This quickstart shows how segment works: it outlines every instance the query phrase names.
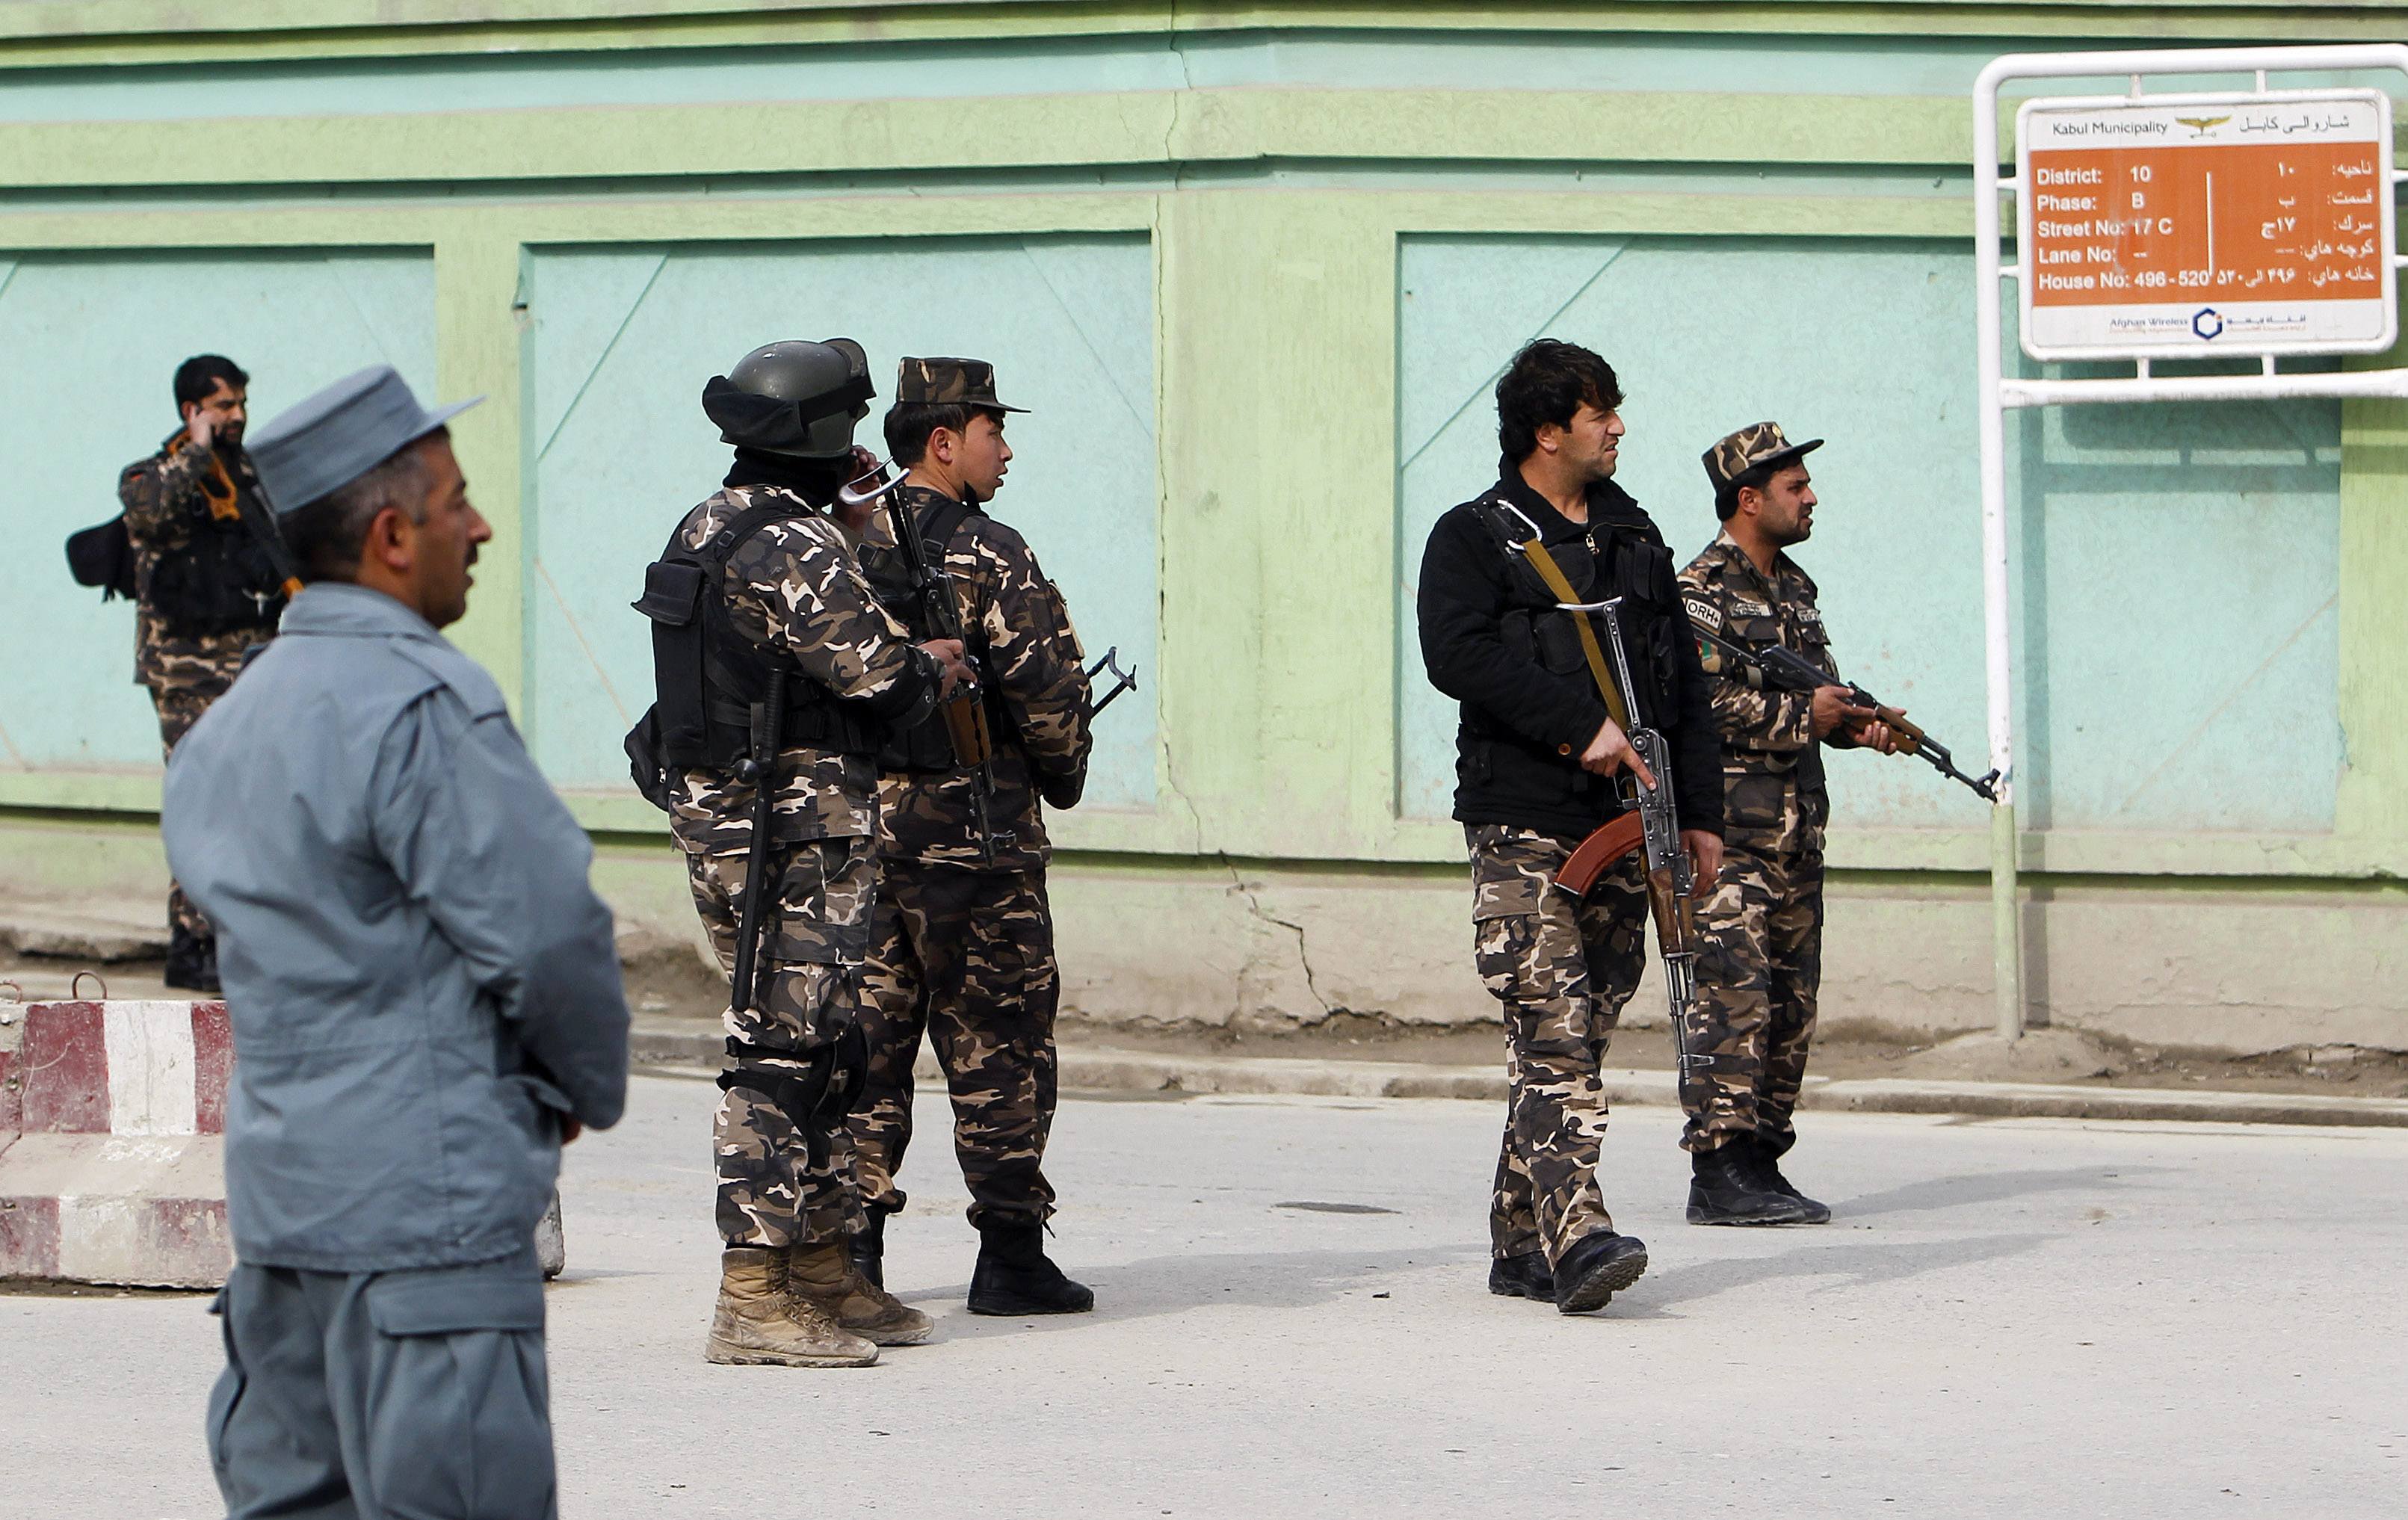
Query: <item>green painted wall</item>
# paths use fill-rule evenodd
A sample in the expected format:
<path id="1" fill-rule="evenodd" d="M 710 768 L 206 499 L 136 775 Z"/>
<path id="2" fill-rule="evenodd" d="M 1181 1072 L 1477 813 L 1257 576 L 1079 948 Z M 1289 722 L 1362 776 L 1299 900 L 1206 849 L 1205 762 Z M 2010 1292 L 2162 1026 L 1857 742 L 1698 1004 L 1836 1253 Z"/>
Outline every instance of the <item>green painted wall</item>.
<path id="1" fill-rule="evenodd" d="M 624 789 L 627 764 L 619 738 L 650 699 L 649 624 L 626 608 L 671 526 L 726 470 L 726 451 L 695 406 L 705 381 L 770 334 L 853 337 L 878 358 L 881 394 L 891 394 L 896 355 L 966 352 L 996 362 L 1004 398 L 1031 409 L 1008 427 L 1016 456 L 994 509 L 1032 539 L 1099 656 L 1108 644 L 1152 670 L 1157 613 L 1151 248 L 1141 235 L 1099 237 L 920 238 L 865 241 L 542 249 L 530 255 L 527 283 L 527 526 L 521 536 L 528 576 L 526 730 L 538 758 L 563 787 Z M 1150 809 L 1155 795 L 1151 701 L 1124 698 L 1101 734 L 1088 801 L 1098 808 Z M 879 449 L 876 417 L 862 427 L 864 444 Z"/>
<path id="2" fill-rule="evenodd" d="M 24 566 L 11 620 L 10 657 L 0 666 L 0 765 L 22 775 L 156 771 L 158 727 L 133 679 L 134 619 L 130 602 L 107 603 L 65 577 L 57 543 L 68 532 L 115 514 L 117 471 L 155 451 L 178 422 L 168 381 L 179 358 L 202 350 L 233 353 L 258 377 L 252 398 L 262 417 L 366 363 L 390 362 L 419 385 L 436 379 L 434 271 L 427 249 L 318 251 L 130 250 L 0 252 L 0 413 L 12 481 L 0 513 Z"/>
<path id="3" fill-rule="evenodd" d="M 874 352 L 981 351 L 1031 407 L 1001 512 L 1024 526 L 1066 588 L 1092 652 L 1116 642 L 1146 667 L 1144 692 L 1107 719 L 1094 801 L 1058 832 L 1082 861 L 1283 861 L 1449 871 L 1447 715 L 1419 676 L 1410 588 L 1426 523 L 1494 470 L 1488 385 L 1518 342 L 1543 330 L 1590 341 L 1615 361 L 1632 395 L 1628 481 L 1687 552 L 1713 528 L 1695 457 L 1715 434 L 1765 414 L 1822 437 L 1823 531 L 1807 550 L 1848 664 L 1973 757 L 1982 745 L 1966 89 L 1986 57 L 2023 47 L 2392 36 L 2408 6 L 1859 5 L 1261 7 L 1049 3 L 928 5 L 273 0 L 183 31 L 184 7 L 103 0 L 0 13 L 0 436 L 20 471 L 0 518 L 30 553 L 33 658 L 0 669 L 0 809 L 138 812 L 156 804 L 147 710 L 126 681 L 130 625 L 56 570 L 56 540 L 108 512 L 111 474 L 166 431 L 165 375 L 187 351 L 222 347 L 252 366 L 263 411 L 379 357 L 443 394 L 492 394 L 457 430 L 477 498 L 502 534 L 459 637 L 503 680 L 542 760 L 596 829 L 642 837 L 657 821 L 618 781 L 617 738 L 648 680 L 632 587 L 670 520 L 714 481 L 719 450 L 693 403 L 702 380 L 768 337 L 850 332 Z M 2306 404 L 2030 415 L 2012 434 L 2028 868 L 2039 882 L 2378 882 L 2408 868 L 2408 423 L 2394 406 Z M 1983 810 L 1914 765 L 1842 756 L 1833 859 L 1866 882 L 1956 889 L 1985 858 Z"/>

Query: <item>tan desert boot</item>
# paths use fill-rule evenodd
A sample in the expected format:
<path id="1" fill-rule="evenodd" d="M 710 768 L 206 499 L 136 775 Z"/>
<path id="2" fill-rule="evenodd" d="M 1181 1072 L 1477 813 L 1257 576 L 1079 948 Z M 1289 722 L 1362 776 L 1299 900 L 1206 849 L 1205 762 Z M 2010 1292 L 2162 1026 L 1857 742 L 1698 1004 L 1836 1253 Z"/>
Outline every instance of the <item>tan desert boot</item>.
<path id="1" fill-rule="evenodd" d="M 868 1367 L 877 1361 L 879 1353 L 874 1343 L 839 1326 L 830 1317 L 788 1292 L 785 1252 L 767 1248 L 729 1248 L 723 1255 L 723 1277 L 706 1348 L 706 1361 L 716 1364 L 840 1368 Z"/>
<path id="2" fill-rule="evenodd" d="M 928 1337 L 934 1326 L 928 1315 L 910 1308 L 862 1275 L 851 1259 L 842 1241 L 832 1241 L 820 1244 L 792 1246 L 787 1251 L 787 1280 L 790 1298 L 821 1312 L 841 1328 L 882 1346 L 918 1344 Z"/>

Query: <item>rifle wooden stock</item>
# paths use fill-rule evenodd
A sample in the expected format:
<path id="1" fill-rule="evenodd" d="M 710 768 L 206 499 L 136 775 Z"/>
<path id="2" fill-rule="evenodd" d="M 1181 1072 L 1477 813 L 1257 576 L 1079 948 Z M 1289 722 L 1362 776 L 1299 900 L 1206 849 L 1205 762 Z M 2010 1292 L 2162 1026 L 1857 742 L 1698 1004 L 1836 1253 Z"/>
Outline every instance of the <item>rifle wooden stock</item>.
<path id="1" fill-rule="evenodd" d="M 1641 848 L 1643 842 L 1643 822 L 1637 809 L 1623 813 L 1590 834 L 1570 854 L 1555 875 L 1555 884 L 1580 899 L 1584 899 L 1598 879 L 1627 854 Z"/>
<path id="2" fill-rule="evenodd" d="M 1678 895 L 1674 890 L 1670 871 L 1667 869 L 1652 873 L 1648 882 L 1651 911 L 1658 932 L 1659 951 L 1667 955 L 1693 953 L 1697 949 L 1696 901 L 1694 896 Z"/>
<path id="3" fill-rule="evenodd" d="M 985 765 L 992 756 L 992 741 L 982 697 L 974 688 L 966 695 L 958 695 L 943 702 L 939 708 L 957 766 L 971 767 Z"/>

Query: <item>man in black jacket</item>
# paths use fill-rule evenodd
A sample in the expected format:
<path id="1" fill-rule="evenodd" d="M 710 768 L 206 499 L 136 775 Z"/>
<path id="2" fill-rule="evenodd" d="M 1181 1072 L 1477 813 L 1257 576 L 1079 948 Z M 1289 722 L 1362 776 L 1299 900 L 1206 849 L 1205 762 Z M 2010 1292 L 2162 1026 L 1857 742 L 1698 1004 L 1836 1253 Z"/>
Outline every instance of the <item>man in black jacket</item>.
<path id="1" fill-rule="evenodd" d="M 1573 619 L 1514 546 L 1539 538 L 1583 603 L 1621 597 L 1619 625 L 1630 657 L 1636 720 L 1661 732 L 1670 751 L 1681 834 L 1705 892 L 1721 867 L 1722 788 L 1719 739 L 1707 683 L 1682 614 L 1671 556 L 1654 523 L 1612 479 L 1624 429 L 1615 374 L 1596 352 L 1543 338 L 1525 346 L 1498 385 L 1501 478 L 1484 494 L 1444 513 L 1431 532 L 1420 574 L 1417 608 L 1422 652 L 1432 684 L 1461 703 L 1455 817 L 1465 825 L 1474 874 L 1476 967 L 1502 1005 L 1511 1094 L 1493 1199 L 1491 1292 L 1551 1300 L 1565 1313 L 1597 1310 L 1645 1270 L 1644 1244 L 1615 1232 L 1594 1177 L 1607 1112 L 1598 1075 L 1612 1030 L 1641 976 L 1648 909 L 1639 856 L 1627 856 L 1581 901 L 1552 885 L 1555 874 L 1582 839 L 1626 807 L 1613 778 L 1627 767 L 1643 785 L 1655 785 L 1589 677 Z"/>

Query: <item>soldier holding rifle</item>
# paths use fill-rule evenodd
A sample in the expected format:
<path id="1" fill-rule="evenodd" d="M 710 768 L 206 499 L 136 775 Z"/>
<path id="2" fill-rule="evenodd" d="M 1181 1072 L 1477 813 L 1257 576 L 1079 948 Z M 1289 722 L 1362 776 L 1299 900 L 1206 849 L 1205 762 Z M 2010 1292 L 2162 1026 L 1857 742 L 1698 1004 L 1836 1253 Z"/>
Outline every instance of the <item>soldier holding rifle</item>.
<path id="1" fill-rule="evenodd" d="M 1651 895 L 1668 951 L 1685 926 L 1684 878 L 1711 884 L 1721 863 L 1722 796 L 1718 742 L 1694 639 L 1686 636 L 1670 552 L 1650 517 L 1612 480 L 1624 433 L 1619 384 L 1605 360 L 1580 346 L 1542 338 L 1522 349 L 1496 388 L 1502 454 L 1498 483 L 1443 515 L 1431 532 L 1419 577 L 1417 609 L 1422 651 L 1432 684 L 1461 703 L 1455 817 L 1465 825 L 1473 869 L 1476 967 L 1503 1009 L 1511 1093 L 1492 1204 L 1491 1292 L 1552 1301 L 1565 1313 L 1598 1309 L 1646 1269 L 1644 1244 L 1615 1231 L 1595 1178 L 1606 1114 L 1598 1070 L 1621 1009 L 1640 981 Z M 1557 882 L 1578 850 L 1646 801 L 1672 803 L 1649 819 L 1644 851 L 1634 830 L 1584 892 Z M 1665 765 L 1649 765 L 1632 743 L 1639 724 Z M 1620 653 L 1628 690 L 1620 690 L 1600 644 Z"/>
<path id="2" fill-rule="evenodd" d="M 964 639 L 979 680 L 919 726 L 898 733 L 881 757 L 880 887 L 867 975 L 867 1091 L 850 1122 L 867 1226 L 854 1239 L 856 1265 L 869 1281 L 882 1282 L 884 1223 L 907 1202 L 896 1180 L 911 1136 L 912 1068 L 925 1033 L 945 1073 L 955 1114 L 954 1143 L 982 1242 L 967 1298 L 970 1312 L 991 1314 L 1083 1312 L 1094 1296 L 1046 1257 L 1042 1233 L 1055 1197 L 1040 1167 L 1056 1104 L 1055 1012 L 1060 991 L 1045 876 L 1050 852 L 1043 811 L 1080 801 L 1090 752 L 1090 682 L 1065 604 L 1023 536 L 987 512 L 1013 456 L 1003 432 L 1010 408 L 996 397 L 994 366 L 971 358 L 905 358 L 884 429 L 895 468 L 908 471 L 865 530 L 863 566 L 889 609 L 919 636 Z"/>
<path id="3" fill-rule="evenodd" d="M 706 386 L 703 408 L 736 452 L 723 488 L 687 513 L 647 577 L 640 609 L 652 619 L 658 702 L 628 739 L 639 786 L 668 810 L 701 917 L 732 977 L 727 1069 L 714 1132 L 724 1274 L 706 1351 L 710 1361 L 830 1368 L 870 1365 L 880 1347 L 924 1340 L 932 1322 L 858 1276 L 846 1247 L 860 1220 L 844 1124 L 865 1066 L 857 998 L 875 890 L 876 753 L 888 732 L 924 721 L 965 674 L 959 643 L 933 639 L 919 646 L 878 606 L 854 560 L 853 541 L 828 509 L 863 464 L 851 437 L 873 392 L 859 345 L 834 339 L 767 344 Z"/>
<path id="4" fill-rule="evenodd" d="M 1702 454 L 1723 531 L 1680 575 L 1686 609 L 1712 679 L 1713 707 L 1723 736 L 1727 857 L 1721 879 L 1698 911 L 1702 945 L 1699 996 L 1686 1025 L 1681 1090 L 1694 1176 L 1685 1213 L 1693 1225 L 1766 1225 L 1827 1223 L 1831 1212 L 1790 1184 L 1778 1162 L 1796 1141 L 1793 1119 L 1815 1022 L 1823 908 L 1823 843 L 1828 810 L 1822 747 L 1913 753 L 1987 799 L 1991 779 L 1965 777 L 1945 750 L 1893 709 L 1881 708 L 1839 677 L 1812 580 L 1784 551 L 1808 538 L 1817 500 L 1804 459 L 1822 440 L 1793 444 L 1769 421 L 1730 433 Z"/>

